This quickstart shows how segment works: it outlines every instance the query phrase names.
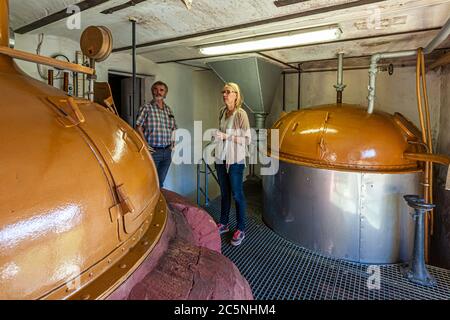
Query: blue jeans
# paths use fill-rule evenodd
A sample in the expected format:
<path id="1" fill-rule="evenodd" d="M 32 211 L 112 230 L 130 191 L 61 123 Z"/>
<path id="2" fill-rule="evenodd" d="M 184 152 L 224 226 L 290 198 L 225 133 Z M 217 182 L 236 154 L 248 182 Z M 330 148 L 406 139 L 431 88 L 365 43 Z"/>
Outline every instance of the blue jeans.
<path id="1" fill-rule="evenodd" d="M 245 231 L 246 223 L 246 202 L 243 190 L 243 175 L 245 167 L 245 164 L 234 164 L 230 165 L 228 173 L 225 164 L 216 164 L 215 165 L 220 186 L 221 194 L 221 212 L 220 223 L 227 226 L 229 222 L 229 214 L 231 206 L 231 195 L 232 195 L 236 205 L 237 223 L 237 229 L 241 231 Z"/>
<path id="2" fill-rule="evenodd" d="M 155 164 L 158 174 L 160 188 L 163 188 L 164 181 L 168 172 L 171 162 L 171 150 L 170 148 L 162 149 L 158 149 L 154 148 L 155 152 L 152 153 L 153 160 Z"/>

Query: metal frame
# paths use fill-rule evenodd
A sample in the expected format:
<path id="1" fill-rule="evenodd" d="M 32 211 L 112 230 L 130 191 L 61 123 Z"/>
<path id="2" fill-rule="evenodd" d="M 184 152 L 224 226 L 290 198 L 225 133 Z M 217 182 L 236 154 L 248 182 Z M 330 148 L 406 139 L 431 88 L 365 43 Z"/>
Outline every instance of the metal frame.
<path id="1" fill-rule="evenodd" d="M 197 205 L 201 206 L 201 195 L 203 195 L 205 201 L 203 206 L 208 207 L 211 200 L 210 199 L 208 195 L 209 174 L 210 176 L 211 174 L 218 185 L 219 183 L 218 179 L 215 173 L 216 171 L 211 168 L 209 164 L 208 164 L 202 159 L 201 163 L 197 165 Z M 204 174 L 204 190 L 201 186 L 202 174 Z M 202 171 L 202 167 L 203 165 L 203 169 Z"/>

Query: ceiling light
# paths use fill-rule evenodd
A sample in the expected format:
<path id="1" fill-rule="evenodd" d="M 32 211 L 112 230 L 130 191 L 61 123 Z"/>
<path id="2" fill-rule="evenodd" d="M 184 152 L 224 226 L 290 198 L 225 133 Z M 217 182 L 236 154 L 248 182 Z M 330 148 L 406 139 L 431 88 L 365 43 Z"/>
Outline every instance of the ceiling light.
<path id="1" fill-rule="evenodd" d="M 295 46 L 305 44 L 318 43 L 337 39 L 341 36 L 342 32 L 337 25 L 331 26 L 299 30 L 257 37 L 248 38 L 211 45 L 199 47 L 200 52 L 205 55 L 210 55 L 229 54 L 254 51 L 268 50 Z"/>

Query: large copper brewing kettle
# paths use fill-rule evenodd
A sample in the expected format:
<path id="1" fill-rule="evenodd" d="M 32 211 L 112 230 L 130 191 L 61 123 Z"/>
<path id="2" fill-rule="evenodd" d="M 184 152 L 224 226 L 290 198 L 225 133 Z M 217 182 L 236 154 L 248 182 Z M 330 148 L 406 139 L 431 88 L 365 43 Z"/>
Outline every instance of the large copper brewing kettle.
<path id="1" fill-rule="evenodd" d="M 132 128 L 109 110 L 88 100 L 70 98 L 63 92 L 31 78 L 20 71 L 9 55 L 18 54 L 8 51 L 8 3 L 2 0 L 0 4 L 0 47 L 5 54 L 0 53 L 0 157 L 1 161 L 0 172 L 1 183 L 0 190 L 0 299 L 75 298 L 92 299 L 106 297 L 131 274 L 149 253 L 161 235 L 166 219 L 166 203 L 159 190 L 156 171 L 150 155 L 144 143 Z"/>
<path id="2" fill-rule="evenodd" d="M 274 145 L 270 146 L 270 155 L 279 160 L 279 170 L 273 175 L 263 177 L 264 199 L 263 219 L 275 232 L 307 248 L 325 255 L 361 263 L 395 263 L 409 260 L 412 252 L 413 224 L 402 196 L 406 194 L 418 194 L 420 190 L 421 167 L 418 162 L 405 156 L 409 153 L 414 154 L 422 149 L 419 130 L 399 113 L 393 115 L 378 111 L 370 115 L 361 106 L 344 104 L 330 104 L 292 112 L 284 115 L 274 124 L 273 129 L 279 129 L 279 149 Z"/>
<path id="3" fill-rule="evenodd" d="M 379 111 L 369 115 L 362 106 L 345 104 L 330 104 L 288 113 L 280 118 L 274 125 L 273 129 L 279 129 L 279 151 L 273 155 L 284 161 L 308 166 L 342 170 L 350 170 L 374 172 L 395 172 L 416 171 L 418 167 L 418 162 L 405 157 L 405 153 L 413 153 L 421 150 L 420 139 L 420 131 L 400 113 L 390 114 Z"/>

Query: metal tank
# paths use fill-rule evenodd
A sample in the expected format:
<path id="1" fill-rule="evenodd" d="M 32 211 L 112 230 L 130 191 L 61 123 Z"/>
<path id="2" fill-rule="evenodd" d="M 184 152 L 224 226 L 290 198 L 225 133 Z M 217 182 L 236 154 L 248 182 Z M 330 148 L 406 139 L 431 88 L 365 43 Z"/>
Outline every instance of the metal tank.
<path id="1" fill-rule="evenodd" d="M 14 62 L 11 56 L 31 57 L 8 47 L 8 2 L 1 0 L 0 5 L 0 122 L 0 177 L 2 182 L 0 186 L 0 299 L 64 299 L 68 298 L 89 299 L 104 298 L 128 278 L 150 252 L 162 234 L 167 219 L 167 207 L 158 187 L 158 180 L 155 168 L 145 144 L 131 127 L 105 107 L 85 99 L 72 99 L 63 92 L 25 75 Z"/>
<path id="2" fill-rule="evenodd" d="M 410 260 L 413 246 L 414 226 L 408 207 L 402 196 L 406 194 L 422 194 L 420 182 L 422 173 L 417 161 L 405 159 L 403 153 L 421 151 L 419 130 L 399 113 L 393 115 L 378 111 L 369 115 L 362 106 L 343 104 L 332 104 L 291 112 L 281 117 L 272 128 L 279 130 L 280 142 L 278 151 L 273 145 L 269 151 L 271 156 L 279 159 L 279 170 L 275 175 L 263 176 L 264 202 L 263 219 L 267 225 L 280 235 L 307 248 L 333 257 L 361 263 L 386 264 Z"/>

